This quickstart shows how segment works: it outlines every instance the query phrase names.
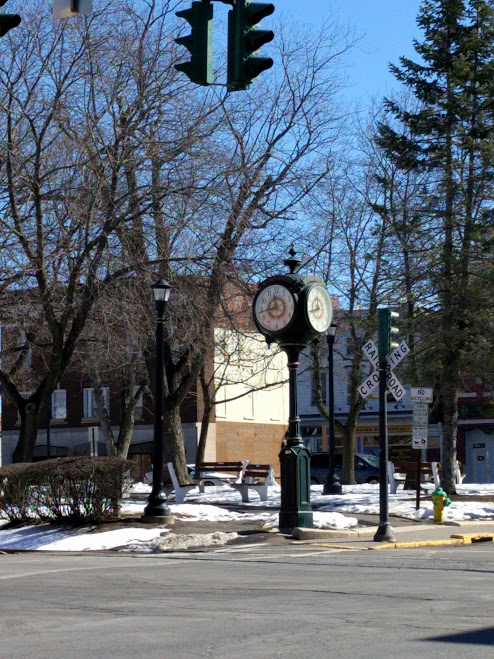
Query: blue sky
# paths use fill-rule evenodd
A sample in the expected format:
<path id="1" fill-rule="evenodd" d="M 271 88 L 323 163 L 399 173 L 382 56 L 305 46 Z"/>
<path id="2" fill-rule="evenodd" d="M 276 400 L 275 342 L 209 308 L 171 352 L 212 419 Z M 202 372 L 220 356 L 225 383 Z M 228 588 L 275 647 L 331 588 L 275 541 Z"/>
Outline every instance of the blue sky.
<path id="1" fill-rule="evenodd" d="M 350 66 L 349 74 L 355 84 L 346 94 L 348 98 L 365 100 L 374 95 L 383 96 L 396 86 L 394 79 L 388 71 L 388 62 L 398 63 L 399 57 L 405 55 L 416 59 L 412 43 L 413 37 L 422 39 L 415 21 L 420 5 L 420 0 L 272 0 L 276 10 L 291 15 L 303 23 L 317 23 L 324 17 L 337 13 L 344 24 L 351 22 L 363 36 L 356 49 L 347 60 Z"/>

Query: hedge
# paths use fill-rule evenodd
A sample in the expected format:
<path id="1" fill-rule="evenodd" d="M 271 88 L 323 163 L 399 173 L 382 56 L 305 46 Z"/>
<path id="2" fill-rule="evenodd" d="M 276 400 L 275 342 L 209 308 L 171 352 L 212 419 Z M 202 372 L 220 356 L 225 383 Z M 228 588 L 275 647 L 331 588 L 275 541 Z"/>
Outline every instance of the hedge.
<path id="1" fill-rule="evenodd" d="M 121 500 L 124 492 L 131 484 L 130 473 L 132 462 L 121 458 L 101 456 L 93 458 L 87 457 L 76 457 L 60 458 L 34 463 L 21 463 L 11 464 L 0 468 L 0 515 L 11 521 L 25 522 L 52 521 L 62 520 L 77 523 L 92 521 L 98 522 L 120 516 Z"/>

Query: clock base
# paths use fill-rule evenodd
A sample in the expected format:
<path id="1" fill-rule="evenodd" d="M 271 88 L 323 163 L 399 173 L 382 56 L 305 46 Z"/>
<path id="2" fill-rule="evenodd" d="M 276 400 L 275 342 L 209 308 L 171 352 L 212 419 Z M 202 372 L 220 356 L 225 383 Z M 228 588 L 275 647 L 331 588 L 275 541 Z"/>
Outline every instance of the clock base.
<path id="1" fill-rule="evenodd" d="M 284 533 L 291 534 L 296 527 L 307 528 L 313 528 L 313 513 L 305 511 L 304 512 L 298 511 L 281 511 L 279 515 L 279 532 Z"/>

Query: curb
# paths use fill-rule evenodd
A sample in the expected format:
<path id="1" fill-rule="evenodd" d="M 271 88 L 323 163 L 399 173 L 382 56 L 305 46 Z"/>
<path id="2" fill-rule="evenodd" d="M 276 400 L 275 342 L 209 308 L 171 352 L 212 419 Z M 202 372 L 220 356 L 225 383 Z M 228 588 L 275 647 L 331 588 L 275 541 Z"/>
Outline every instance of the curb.
<path id="1" fill-rule="evenodd" d="M 448 546 L 465 544 L 462 539 L 450 539 L 448 540 L 437 540 L 408 542 L 397 542 L 381 544 L 376 544 L 376 546 L 366 546 L 362 547 L 332 543 L 311 543 L 311 546 L 317 546 L 329 548 L 351 550 L 370 551 L 388 549 L 397 549 L 414 548 L 428 546 Z M 299 543 L 291 543 L 295 545 Z"/>
<path id="2" fill-rule="evenodd" d="M 367 550 L 400 549 L 426 547 L 431 546 L 454 546 L 472 544 L 482 542 L 494 541 L 494 533 L 492 534 L 453 534 L 450 539 L 401 542 L 396 542 L 381 544 L 376 544 L 376 546 L 368 546 L 346 545 L 338 543 L 332 543 L 312 542 L 310 546 L 317 546 L 337 549 L 366 551 Z M 295 541 L 291 544 L 300 544 L 300 541 Z"/>
<path id="3" fill-rule="evenodd" d="M 481 542 L 488 542 L 494 540 L 494 533 L 485 534 L 454 534 L 450 538 L 461 539 L 463 544 L 471 544 Z"/>
<path id="4" fill-rule="evenodd" d="M 345 539 L 372 537 L 375 535 L 377 528 L 377 526 L 360 527 L 359 529 L 346 529 L 342 530 L 336 529 L 321 529 L 298 527 L 294 528 L 292 532 L 293 537 L 297 540 L 315 540 L 327 538 L 347 538 Z M 409 533 L 415 530 L 424 531 L 430 530 L 438 527 L 438 524 L 421 524 L 419 528 L 415 529 L 409 526 L 393 528 L 394 533 Z"/>

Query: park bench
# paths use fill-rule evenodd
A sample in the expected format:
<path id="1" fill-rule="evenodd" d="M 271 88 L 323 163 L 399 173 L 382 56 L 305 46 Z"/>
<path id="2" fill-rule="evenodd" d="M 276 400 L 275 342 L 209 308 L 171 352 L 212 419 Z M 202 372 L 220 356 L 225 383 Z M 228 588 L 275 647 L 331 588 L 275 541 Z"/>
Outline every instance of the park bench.
<path id="1" fill-rule="evenodd" d="M 405 489 L 416 489 L 417 466 L 417 462 L 407 462 L 394 464 L 391 460 L 387 462 L 387 474 L 390 491 L 390 493 L 395 494 L 398 486 L 403 483 Z M 440 466 L 438 462 L 422 462 L 420 468 L 421 482 L 433 482 L 436 487 L 440 485 L 440 478 L 439 474 Z"/>
<path id="2" fill-rule="evenodd" d="M 200 492 L 204 492 L 204 488 L 211 478 L 213 472 L 215 478 L 222 478 L 240 483 L 242 477 L 242 473 L 247 460 L 234 462 L 212 462 L 202 463 L 199 467 L 199 478 L 195 479 L 193 483 L 189 483 L 182 485 L 179 482 L 172 462 L 168 462 L 167 466 L 175 493 L 175 502 L 178 504 L 183 504 L 186 496 L 189 491 L 198 487 Z"/>
<path id="3" fill-rule="evenodd" d="M 397 469 L 392 461 L 387 461 L 387 478 L 389 486 L 389 492 L 392 494 L 396 494 L 398 485 L 399 485 L 405 482 L 405 474 L 398 472 Z"/>
<path id="4" fill-rule="evenodd" d="M 200 491 L 204 493 L 204 487 L 214 472 L 216 478 L 224 478 L 230 481 L 230 486 L 240 492 L 243 502 L 249 502 L 249 488 L 257 491 L 262 501 L 267 501 L 268 486 L 275 483 L 274 472 L 271 464 L 251 464 L 246 460 L 235 462 L 207 462 L 199 464 L 199 477 L 194 484 L 180 485 L 172 463 L 166 463 L 175 493 L 175 502 L 183 505 L 185 497 L 189 491 L 199 486 Z"/>
<path id="5" fill-rule="evenodd" d="M 241 482 L 232 483 L 232 486 L 240 492 L 242 498 L 242 502 L 249 502 L 249 489 L 253 489 L 257 491 L 260 497 L 261 501 L 266 501 L 267 499 L 269 485 L 275 484 L 274 472 L 271 464 L 256 464 L 248 463 L 245 469 Z"/>
<path id="6" fill-rule="evenodd" d="M 244 470 L 244 469 L 249 462 L 248 460 L 239 460 L 241 461 L 227 462 L 223 461 L 217 462 L 204 462 L 199 465 L 197 474 L 195 480 L 199 486 L 200 492 L 204 492 L 204 488 L 211 479 L 212 472 L 217 478 L 228 480 L 230 485 L 241 482 Z"/>
<path id="7" fill-rule="evenodd" d="M 175 491 L 175 503 L 179 504 L 183 504 L 185 497 L 190 490 L 198 488 L 196 484 L 192 484 L 180 485 L 176 473 L 174 469 L 173 463 L 169 462 L 167 466 L 173 486 L 173 488 Z"/>
<path id="8" fill-rule="evenodd" d="M 396 468 L 397 472 L 405 472 L 405 479 L 403 489 L 416 489 L 417 483 L 416 484 L 417 476 L 417 463 L 412 461 L 410 462 L 397 463 Z M 430 462 L 420 462 L 420 483 L 425 482 L 430 483 L 434 478 L 434 473 Z M 437 469 L 436 474 L 437 476 Z"/>

